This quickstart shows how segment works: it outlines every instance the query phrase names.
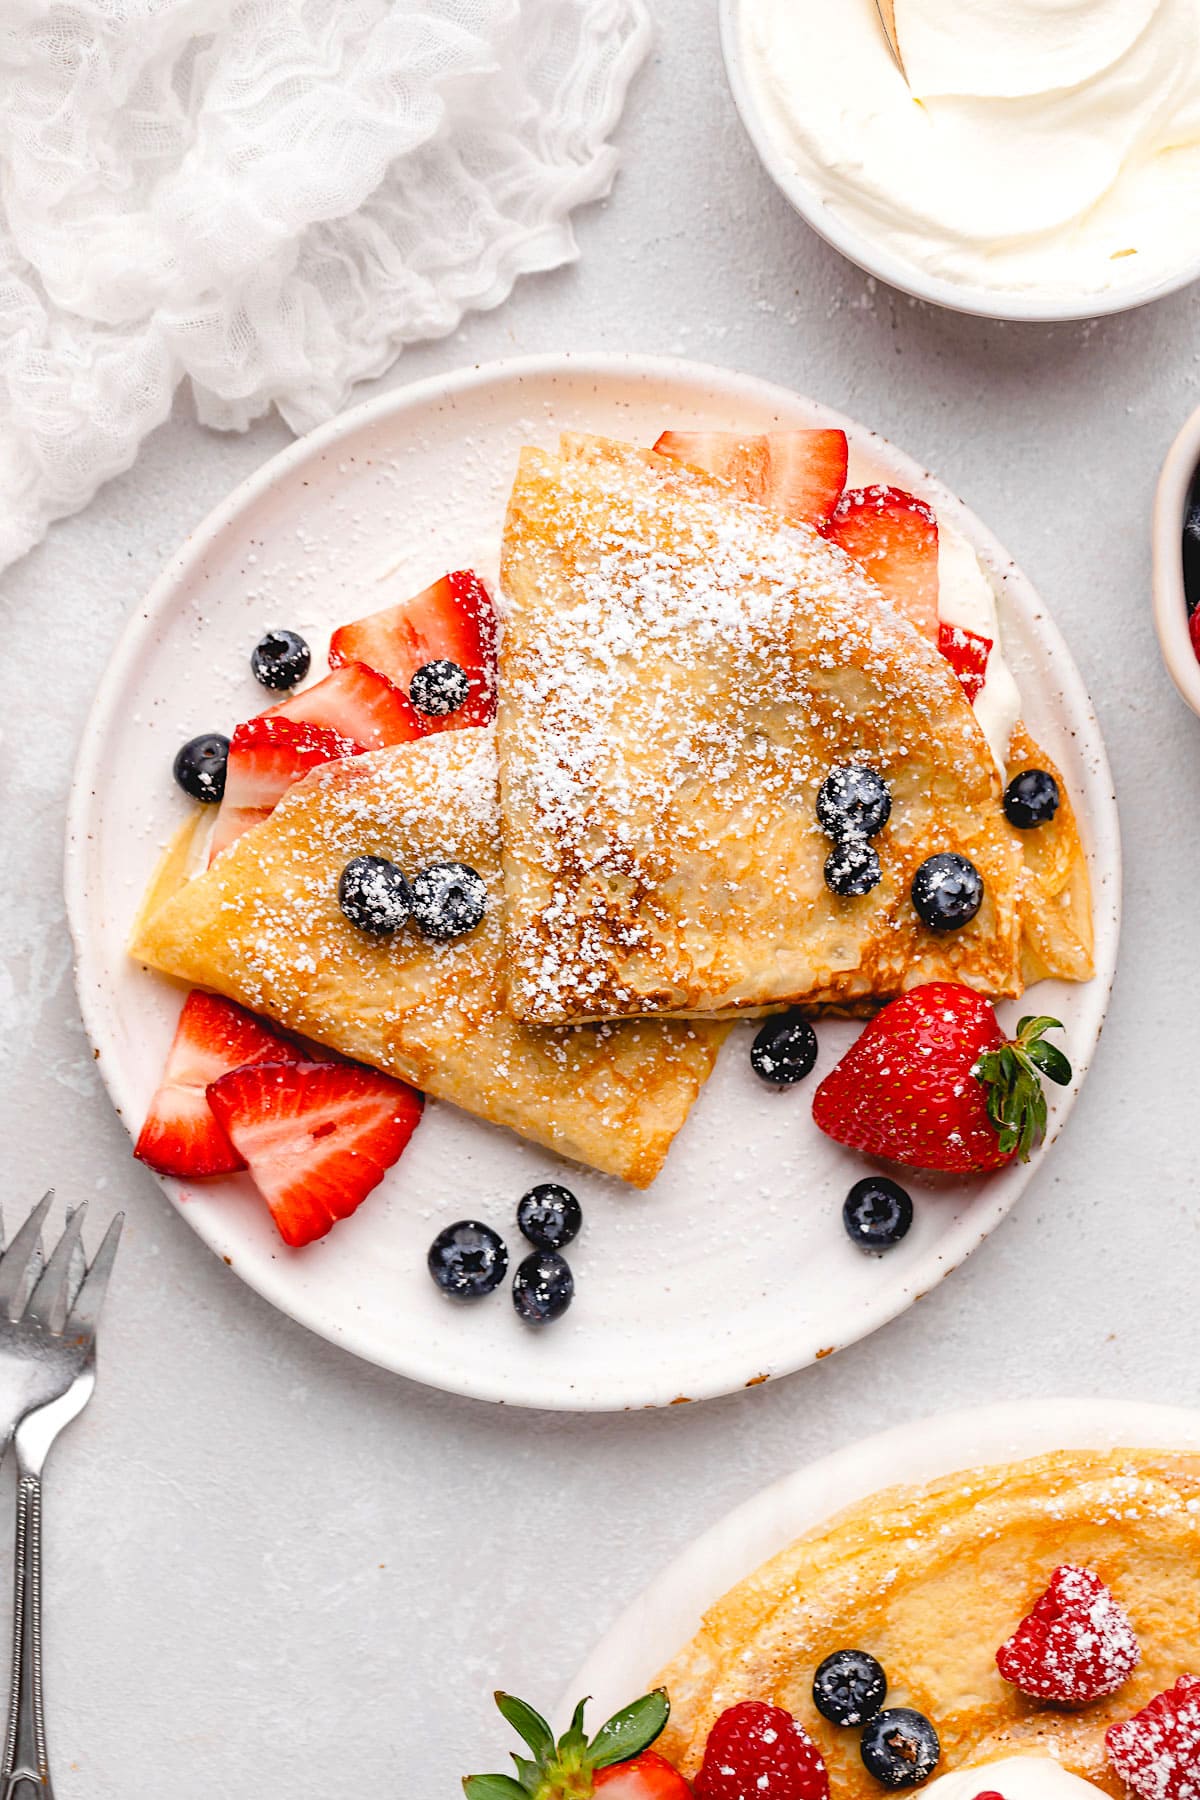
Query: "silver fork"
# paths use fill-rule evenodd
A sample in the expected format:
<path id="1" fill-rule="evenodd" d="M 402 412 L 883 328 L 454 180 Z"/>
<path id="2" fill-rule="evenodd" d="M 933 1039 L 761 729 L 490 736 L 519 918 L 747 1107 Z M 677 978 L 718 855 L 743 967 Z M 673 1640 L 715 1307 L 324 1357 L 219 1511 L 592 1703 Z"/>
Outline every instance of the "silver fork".
<path id="1" fill-rule="evenodd" d="M 48 1453 L 61 1430 L 84 1409 L 95 1387 L 96 1328 L 122 1227 L 122 1214 L 115 1215 L 90 1266 L 84 1266 L 81 1238 L 85 1207 L 72 1212 L 52 1254 L 42 1267 L 41 1230 L 53 1196 L 48 1193 L 27 1219 L 0 1260 L 0 1453 L 14 1437 L 18 1476 L 12 1690 L 0 1781 L 2 1800 L 53 1800 L 46 1749 L 43 1705 L 41 1611 L 42 1473 Z"/>

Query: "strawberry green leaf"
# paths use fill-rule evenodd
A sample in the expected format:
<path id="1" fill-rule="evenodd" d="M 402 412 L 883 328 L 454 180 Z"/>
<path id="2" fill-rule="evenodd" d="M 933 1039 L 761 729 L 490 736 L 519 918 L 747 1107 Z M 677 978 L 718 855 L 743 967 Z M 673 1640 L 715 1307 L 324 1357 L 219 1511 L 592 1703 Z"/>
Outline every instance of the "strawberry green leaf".
<path id="1" fill-rule="evenodd" d="M 1048 1016 L 1028 1016 L 1020 1020 L 1016 1038 L 981 1056 L 973 1072 L 985 1090 L 987 1114 L 998 1134 L 1000 1151 L 1006 1155 L 1015 1153 L 1025 1162 L 1047 1130 L 1048 1110 L 1041 1079 L 1043 1074 L 1060 1085 L 1067 1085 L 1073 1076 L 1068 1059 L 1058 1048 L 1045 1042 L 1042 1035 L 1046 1030 L 1062 1028 L 1060 1022 Z"/>
<path id="2" fill-rule="evenodd" d="M 575 1767 L 583 1758 L 587 1749 L 587 1740 L 583 1728 L 584 1711 L 589 1697 L 585 1697 L 577 1705 L 568 1728 L 558 1742 L 557 1749 L 559 1761 L 569 1768 Z"/>
<path id="3" fill-rule="evenodd" d="M 494 1696 L 497 1707 L 506 1721 L 511 1725 L 532 1752 L 535 1758 L 544 1763 L 552 1757 L 555 1747 L 553 1734 L 547 1721 L 530 1706 L 515 1696 L 497 1690 Z"/>
<path id="4" fill-rule="evenodd" d="M 502 1774 L 485 1774 L 464 1777 L 463 1787 L 467 1800 L 528 1800 L 527 1790 L 513 1778 Z"/>
<path id="5" fill-rule="evenodd" d="M 1042 1073 L 1058 1085 L 1068 1085 L 1072 1078 L 1071 1064 L 1063 1052 L 1056 1047 L 1043 1041 L 1030 1043 L 1027 1053 L 1029 1058 Z"/>
<path id="6" fill-rule="evenodd" d="M 1017 1037 L 1019 1041 L 1027 1041 L 1043 1037 L 1046 1031 L 1052 1029 L 1063 1029 L 1062 1022 L 1052 1017 L 1045 1015 L 1034 1016 L 1028 1015 L 1018 1021 Z"/>
<path id="7" fill-rule="evenodd" d="M 589 1747 L 588 1760 L 598 1770 L 637 1756 L 658 1738 L 667 1723 L 670 1707 L 666 1691 L 660 1688 L 649 1693 L 616 1714 L 601 1727 Z"/>
<path id="8" fill-rule="evenodd" d="M 528 1794 L 536 1794 L 544 1779 L 544 1765 L 522 1757 L 515 1753 L 511 1753 L 513 1762 L 516 1767 L 518 1781 Z"/>

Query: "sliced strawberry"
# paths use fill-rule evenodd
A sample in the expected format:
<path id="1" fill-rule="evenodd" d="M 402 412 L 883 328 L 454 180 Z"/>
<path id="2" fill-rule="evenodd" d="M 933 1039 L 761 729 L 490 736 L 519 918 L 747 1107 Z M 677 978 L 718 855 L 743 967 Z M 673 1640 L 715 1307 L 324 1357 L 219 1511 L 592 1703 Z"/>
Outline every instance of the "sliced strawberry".
<path id="1" fill-rule="evenodd" d="M 356 751 L 374 750 L 414 740 L 424 735 L 425 725 L 407 697 L 383 675 L 362 662 L 348 662 L 316 685 L 298 692 L 263 716 L 272 719 L 280 718 L 330 730 L 352 743 Z"/>
<path id="2" fill-rule="evenodd" d="M 940 621 L 938 641 L 940 651 L 954 669 L 969 703 L 973 705 L 985 685 L 988 660 L 994 641 L 967 628 Z"/>
<path id="3" fill-rule="evenodd" d="M 1140 1660 L 1140 1649 L 1128 1615 L 1097 1573 L 1085 1568 L 1065 1564 L 1056 1569 L 1047 1588 L 1014 1633 L 998 1651 L 995 1659 L 1001 1676 L 1029 1697 L 1066 1705 L 1085 1705 L 1116 1693 L 1130 1677 Z"/>
<path id="4" fill-rule="evenodd" d="M 326 727 L 300 722 L 273 712 L 251 719 L 237 727 L 230 744 L 225 789 L 211 844 L 210 861 L 244 832 L 267 817 L 287 789 L 315 768 L 341 757 L 359 753 L 360 745 Z"/>
<path id="5" fill-rule="evenodd" d="M 845 434 L 839 430 L 786 431 L 767 434 L 769 469 L 767 504 L 791 518 L 806 520 L 820 528 L 827 523 L 837 505 L 845 486 L 848 464 L 848 446 Z"/>
<path id="6" fill-rule="evenodd" d="M 211 1110 L 206 1097 L 207 1086 L 233 1069 L 263 1061 L 305 1061 L 305 1052 L 272 1033 L 259 1019 L 232 1002 L 194 989 L 185 1002 L 163 1074 L 135 1147 L 134 1155 L 161 1174 L 182 1177 L 200 1177 L 234 1172 L 246 1166 Z"/>
<path id="7" fill-rule="evenodd" d="M 276 1062 L 238 1069 L 217 1079 L 207 1090 L 210 1106 L 239 1153 L 243 1156 L 286 1244 L 297 1247 L 310 1243 L 357 1209 L 403 1152 L 420 1118 L 424 1098 L 415 1090 L 387 1076 L 355 1064 Z"/>
<path id="8" fill-rule="evenodd" d="M 848 451 L 846 435 L 838 430 L 817 429 L 785 431 L 753 436 L 716 432 L 663 432 L 653 447 L 656 452 L 730 481 L 740 494 L 793 519 L 806 521 L 824 529 L 842 493 L 847 475 Z"/>
<path id="9" fill-rule="evenodd" d="M 498 627 L 491 599 L 481 580 L 471 571 L 453 571 L 415 596 L 342 627 L 333 635 L 328 659 L 334 670 L 352 661 L 363 662 L 408 694 L 414 672 L 432 661 L 448 660 L 458 665 L 468 677 L 469 690 L 466 702 L 453 713 L 421 719 L 426 732 L 487 723 L 495 716 Z"/>
<path id="10" fill-rule="evenodd" d="M 864 568 L 890 601 L 900 609 L 928 638 L 938 640 L 938 531 L 935 516 L 927 504 L 908 493 L 885 485 L 844 492 L 834 511 L 826 535 Z"/>
<path id="11" fill-rule="evenodd" d="M 690 1800 L 692 1790 L 681 1774 L 659 1754 L 649 1749 L 631 1760 L 596 1770 L 593 1777 L 593 1791 L 597 1794 L 603 1793 L 606 1800 Z"/>
<path id="12" fill-rule="evenodd" d="M 1190 614 L 1188 622 L 1189 636 L 1193 651 L 1198 661 L 1200 661 L 1200 609 Z"/>
<path id="13" fill-rule="evenodd" d="M 824 1757 L 803 1726 L 783 1708 L 755 1700 L 733 1705 L 718 1717 L 710 1732 L 694 1789 L 697 1800 L 749 1800 L 761 1794 L 772 1800 L 829 1800 L 830 1786 Z"/>
<path id="14" fill-rule="evenodd" d="M 1200 1676 L 1183 1675 L 1172 1689 L 1158 1696 L 1132 1718 L 1109 1728 L 1106 1737 L 1108 1755 L 1115 1771 L 1137 1800 L 1200 1800 Z"/>

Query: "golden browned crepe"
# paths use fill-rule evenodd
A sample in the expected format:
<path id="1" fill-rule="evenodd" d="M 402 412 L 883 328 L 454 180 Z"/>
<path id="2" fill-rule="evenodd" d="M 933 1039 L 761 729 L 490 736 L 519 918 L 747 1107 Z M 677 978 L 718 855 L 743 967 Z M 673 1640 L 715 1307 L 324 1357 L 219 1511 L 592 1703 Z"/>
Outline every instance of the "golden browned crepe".
<path id="1" fill-rule="evenodd" d="M 728 1706 L 746 1698 L 778 1703 L 799 1718 L 822 1748 L 836 1800 L 877 1800 L 879 1786 L 862 1768 L 856 1733 L 829 1725 L 811 1704 L 815 1667 L 836 1648 L 859 1647 L 880 1659 L 889 1677 L 888 1705 L 915 1706 L 935 1723 L 944 1750 L 939 1773 L 1029 1751 L 1043 1751 L 1116 1797 L 1124 1792 L 1106 1764 L 1103 1738 L 1108 1724 L 1128 1717 L 1186 1673 L 1200 1673 L 1200 1455 L 1146 1451 L 1064 1452 L 1017 1464 L 968 1471 L 921 1488 L 888 1490 L 842 1514 L 763 1566 L 706 1613 L 702 1630 L 661 1675 L 673 1705 L 662 1752 L 691 1776 L 697 1770 L 712 1721 Z M 997 1673 L 995 1654 L 1065 1562 L 1095 1568 L 1130 1615 L 1143 1652 L 1140 1667 L 1116 1696 L 1081 1710 L 1049 1708 L 1024 1698 Z"/>
<path id="2" fill-rule="evenodd" d="M 999 771 L 951 665 L 834 544 L 736 497 L 725 483 L 655 453 L 597 439 L 565 438 L 559 455 L 526 449 L 510 502 L 501 575 L 509 606 L 501 655 L 499 730 L 510 1011 L 537 1024 L 641 1014 L 715 1015 L 791 1003 L 856 1005 L 931 979 L 961 980 L 995 998 L 1021 993 L 1025 847 L 1002 813 Z M 832 767 L 858 761 L 880 770 L 892 788 L 892 819 L 876 841 L 884 878 L 867 897 L 839 899 L 822 877 L 831 842 L 816 824 L 816 791 Z M 937 936 L 923 927 L 909 900 L 914 870 L 937 851 L 957 851 L 974 861 L 985 881 L 984 905 L 965 929 Z M 1055 894 L 1042 907 L 1043 961 L 1059 973 L 1050 954 Z M 1087 915 L 1086 878 L 1074 886 Z"/>
<path id="3" fill-rule="evenodd" d="M 1052 822 L 1020 835 L 1025 869 L 1022 887 L 1022 973 L 1026 987 L 1048 976 L 1082 982 L 1092 978 L 1094 938 L 1090 885 L 1086 861 L 1067 786 L 1059 770 L 1034 741 L 1022 723 L 1018 722 L 1011 738 L 1008 757 L 1009 779 L 1030 768 L 1044 769 L 1054 777 L 1061 797 L 1058 810 Z"/>
<path id="4" fill-rule="evenodd" d="M 267 821 L 251 830 L 163 904 L 147 906 L 135 930 L 132 954 L 158 970 L 221 993 L 333 1049 L 384 1070 L 560 1153 L 642 1187 L 651 1183 L 714 1064 L 723 1027 L 647 1021 L 583 1029 L 529 1030 L 504 1013 L 496 765 L 492 730 L 465 729 L 321 767 L 288 793 Z M 372 938 L 349 923 L 337 903 L 338 878 L 347 861 L 362 854 L 386 856 L 410 873 L 437 860 L 463 861 L 484 877 L 491 898 L 483 922 L 469 935 L 448 943 L 432 943 L 410 927 L 388 939 Z"/>

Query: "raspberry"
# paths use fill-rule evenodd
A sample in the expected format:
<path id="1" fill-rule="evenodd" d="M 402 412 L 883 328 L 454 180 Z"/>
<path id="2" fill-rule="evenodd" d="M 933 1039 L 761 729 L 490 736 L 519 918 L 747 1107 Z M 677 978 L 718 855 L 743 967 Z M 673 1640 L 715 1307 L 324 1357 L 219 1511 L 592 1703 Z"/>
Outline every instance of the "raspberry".
<path id="1" fill-rule="evenodd" d="M 744 1702 L 727 1709 L 716 1721 L 708 1738 L 704 1758 L 694 1785 L 695 1800 L 829 1800 L 829 1783 L 824 1759 L 805 1729 L 784 1709 L 760 1702 Z"/>
<path id="2" fill-rule="evenodd" d="M 1110 1727 L 1106 1735 L 1108 1754 L 1115 1771 L 1139 1800 L 1200 1800 L 1200 1677 L 1185 1675 L 1168 1691 L 1158 1696 L 1130 1720 Z"/>
<path id="3" fill-rule="evenodd" d="M 1028 1696 L 1065 1704 L 1086 1704 L 1114 1693 L 1126 1682 L 1140 1660 L 1139 1646 L 1127 1614 L 1094 1571 L 1065 1564 L 1054 1572 L 1049 1587 L 995 1657 L 1001 1675 Z"/>

